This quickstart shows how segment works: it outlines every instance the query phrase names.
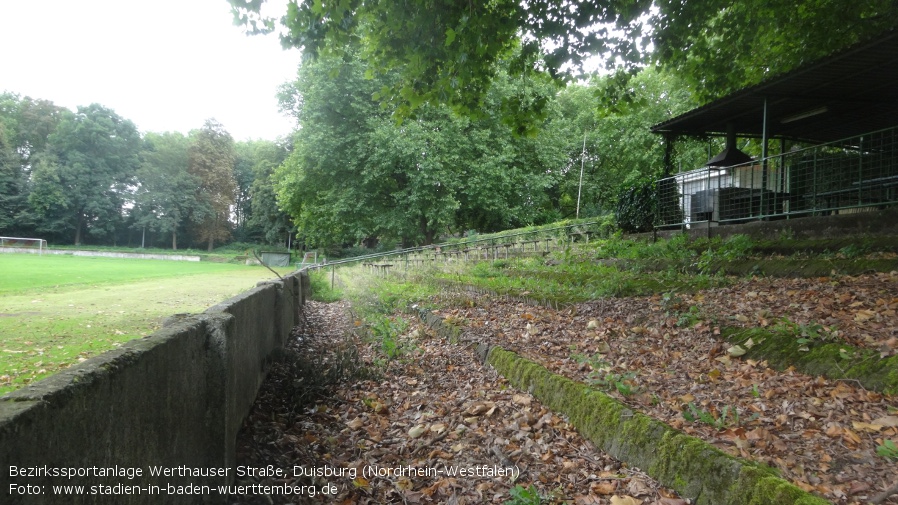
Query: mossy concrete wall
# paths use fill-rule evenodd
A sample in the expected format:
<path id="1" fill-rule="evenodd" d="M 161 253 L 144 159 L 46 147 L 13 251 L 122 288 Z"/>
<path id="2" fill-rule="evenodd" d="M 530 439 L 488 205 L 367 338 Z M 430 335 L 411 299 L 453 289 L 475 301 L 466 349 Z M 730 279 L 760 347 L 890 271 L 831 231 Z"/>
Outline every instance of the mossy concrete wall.
<path id="1" fill-rule="evenodd" d="M 565 415 L 581 434 L 601 450 L 633 467 L 637 467 L 697 505 L 825 505 L 829 502 L 804 491 L 781 477 L 770 467 L 729 455 L 700 439 L 686 435 L 664 423 L 634 410 L 611 397 L 584 384 L 553 373 L 544 367 L 503 348 L 480 342 L 467 341 L 479 359 L 491 366 L 517 388 L 530 393 L 553 411 Z M 424 309 L 418 309 L 418 314 L 424 323 L 446 338 L 462 340 L 460 329 L 446 324 L 442 318 Z"/>
<path id="2" fill-rule="evenodd" d="M 585 385 L 552 373 L 543 367 L 499 347 L 494 347 L 487 352 L 487 361 L 513 385 L 532 394 L 552 410 L 566 415 L 582 435 L 590 440 L 600 449 L 631 466 L 639 467 L 652 477 L 699 505 L 823 505 L 829 502 L 811 495 L 778 476 L 772 468 L 731 456 L 701 440 L 684 434 L 659 421 L 633 410 L 610 397 Z"/>
<path id="3" fill-rule="evenodd" d="M 779 370 L 795 367 L 805 373 L 815 376 L 823 376 L 833 380 L 847 379 L 856 381 L 866 388 L 892 395 L 898 394 L 898 356 L 882 357 L 877 350 L 854 347 L 844 342 L 827 342 L 823 339 L 813 340 L 804 345 L 797 343 L 799 336 L 782 331 L 774 331 L 764 328 L 723 328 L 722 335 L 729 342 L 742 345 L 747 351 L 746 357 L 766 360 L 770 366 Z M 745 343 L 751 339 L 751 346 Z"/>
<path id="4" fill-rule="evenodd" d="M 276 282 L 268 282 L 199 314 L 170 318 L 165 327 L 146 338 L 130 341 L 118 348 L 0 398 L 0 503 L 114 503 L 135 504 L 176 503 L 226 503 L 226 496 L 194 487 L 171 488 L 167 486 L 213 486 L 234 483 L 236 433 L 251 407 L 272 356 L 285 344 L 304 300 L 301 293 L 308 280 L 306 273 L 297 273 Z M 111 491 L 118 494 L 90 494 L 54 493 L 53 486 L 86 486 L 85 492 Z M 94 475 L 69 478 L 58 475 L 64 468 Z M 152 476 L 151 467 L 175 469 L 169 477 Z M 138 468 L 142 475 L 133 475 Z"/>

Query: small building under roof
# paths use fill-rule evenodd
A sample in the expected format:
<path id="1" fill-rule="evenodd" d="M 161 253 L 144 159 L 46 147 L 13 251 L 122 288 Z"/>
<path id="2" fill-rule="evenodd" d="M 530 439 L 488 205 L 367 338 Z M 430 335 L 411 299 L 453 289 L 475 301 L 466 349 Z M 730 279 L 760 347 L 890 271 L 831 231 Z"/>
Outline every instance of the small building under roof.
<path id="1" fill-rule="evenodd" d="M 659 182 L 661 215 L 658 221 L 661 226 L 681 225 L 690 226 L 702 221 L 712 225 L 756 219 L 831 213 L 857 212 L 898 203 L 898 54 L 898 32 L 891 31 L 874 40 L 866 41 L 753 86 L 740 90 L 657 125 L 651 129 L 671 142 L 681 137 L 727 136 L 727 148 L 701 169 L 676 175 Z M 762 139 L 762 156 L 755 161 L 736 149 L 736 137 Z M 779 155 L 768 157 L 768 147 L 770 139 L 781 139 Z M 794 141 L 794 149 L 785 153 L 786 141 Z"/>

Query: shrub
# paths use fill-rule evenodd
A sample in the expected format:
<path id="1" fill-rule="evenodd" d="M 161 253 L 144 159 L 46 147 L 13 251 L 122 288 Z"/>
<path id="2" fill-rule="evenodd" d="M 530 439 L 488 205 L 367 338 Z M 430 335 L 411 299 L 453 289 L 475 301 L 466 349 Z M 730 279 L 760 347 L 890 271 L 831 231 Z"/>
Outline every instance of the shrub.
<path id="1" fill-rule="evenodd" d="M 654 226 L 656 193 L 654 183 L 651 179 L 640 179 L 621 187 L 615 212 L 615 217 L 619 228 L 625 232 L 643 232 L 652 230 Z"/>

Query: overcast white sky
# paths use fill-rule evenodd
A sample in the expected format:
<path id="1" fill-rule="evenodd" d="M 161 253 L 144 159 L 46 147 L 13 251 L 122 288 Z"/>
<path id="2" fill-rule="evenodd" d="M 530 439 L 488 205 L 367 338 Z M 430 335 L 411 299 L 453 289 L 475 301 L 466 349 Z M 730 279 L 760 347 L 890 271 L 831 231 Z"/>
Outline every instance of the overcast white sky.
<path id="1" fill-rule="evenodd" d="M 277 112 L 276 87 L 294 78 L 301 57 L 298 50 L 283 51 L 275 35 L 247 37 L 233 22 L 228 1 L 219 0 L 0 0 L 0 90 L 51 101 L 74 111 L 79 107 L 98 102 L 135 123 L 141 132 L 188 131 L 201 127 L 207 118 L 216 118 L 236 140 L 273 139 L 290 133 L 294 122 Z"/>

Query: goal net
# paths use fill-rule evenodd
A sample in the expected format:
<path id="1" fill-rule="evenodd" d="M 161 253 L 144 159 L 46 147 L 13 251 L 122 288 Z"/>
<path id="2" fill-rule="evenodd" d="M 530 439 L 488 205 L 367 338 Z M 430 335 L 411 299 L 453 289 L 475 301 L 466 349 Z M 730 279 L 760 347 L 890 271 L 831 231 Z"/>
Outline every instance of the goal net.
<path id="1" fill-rule="evenodd" d="M 0 236 L 0 249 L 7 250 L 16 250 L 24 252 L 36 252 L 40 255 L 47 247 L 47 240 L 36 238 L 10 237 Z"/>

